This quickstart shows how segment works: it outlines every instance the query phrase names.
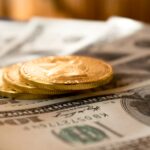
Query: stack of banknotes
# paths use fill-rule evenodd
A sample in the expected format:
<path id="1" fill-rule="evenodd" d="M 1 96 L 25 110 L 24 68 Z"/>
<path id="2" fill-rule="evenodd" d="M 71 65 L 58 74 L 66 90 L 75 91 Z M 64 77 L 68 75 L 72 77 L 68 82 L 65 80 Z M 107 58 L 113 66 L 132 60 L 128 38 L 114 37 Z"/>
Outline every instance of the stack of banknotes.
<path id="1" fill-rule="evenodd" d="M 4 21 L 0 21 L 0 29 L 1 33 L 0 40 L 0 62 L 2 81 L 6 83 L 13 89 L 14 94 L 21 86 L 17 84 L 21 76 L 21 84 L 28 83 L 20 88 L 25 91 L 25 86 L 28 86 L 28 92 L 24 92 L 22 101 L 22 94 L 16 98 L 5 95 L 0 96 L 0 150 L 60 150 L 72 150 L 76 149 L 83 150 L 149 150 L 150 148 L 150 54 L 150 25 L 125 18 L 114 17 L 105 22 L 97 21 L 66 20 L 35 18 L 26 23 Z M 99 65 L 91 65 L 95 61 L 108 65 L 110 69 L 113 68 L 113 78 L 111 78 L 112 72 L 111 70 L 107 79 L 109 83 L 101 86 L 103 82 L 99 79 L 100 73 L 89 79 L 93 81 L 98 81 L 99 85 L 90 85 L 85 90 L 81 84 L 72 84 L 75 92 L 70 91 L 70 81 L 80 74 L 80 79 L 88 75 L 79 69 L 78 65 L 74 68 L 72 67 L 68 70 L 63 68 L 67 68 L 76 62 L 76 57 L 89 59 L 82 68 L 90 68 L 90 64 L 94 72 L 99 72 Z M 61 94 L 51 95 L 48 97 L 37 97 L 35 101 L 29 96 L 37 90 L 42 90 L 44 93 L 51 90 L 47 88 L 47 84 L 50 80 L 46 80 L 45 75 L 51 76 L 51 72 L 46 72 L 55 65 L 47 63 L 47 59 L 54 59 L 59 60 L 57 63 L 63 66 L 53 69 L 54 78 L 50 82 L 55 90 L 53 91 L 69 92 Z M 60 74 L 68 75 L 69 71 L 73 77 L 69 80 L 69 84 L 62 85 L 62 79 Z M 71 55 L 71 59 L 66 63 L 62 63 L 66 59 L 66 55 Z M 46 63 L 38 64 L 42 58 L 42 63 L 46 58 Z M 8 76 L 14 79 L 15 82 L 9 81 Z M 41 82 L 40 77 L 44 78 L 45 83 Z M 80 60 L 76 64 L 82 64 Z M 19 79 L 18 74 L 16 70 L 19 70 Z M 57 71 L 61 73 L 56 74 Z"/>

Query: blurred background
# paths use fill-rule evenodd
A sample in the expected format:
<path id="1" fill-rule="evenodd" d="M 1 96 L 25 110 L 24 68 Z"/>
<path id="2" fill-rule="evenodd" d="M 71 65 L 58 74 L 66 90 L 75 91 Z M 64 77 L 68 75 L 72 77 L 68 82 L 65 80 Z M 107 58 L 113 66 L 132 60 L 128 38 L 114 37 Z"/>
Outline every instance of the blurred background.
<path id="1" fill-rule="evenodd" d="M 146 22 L 150 22 L 150 0 L 0 0 L 0 17 L 6 19 L 4 18 L 8 19 L 23 20 L 21 21 L 27 20 L 34 16 L 55 17 L 62 18 L 80 18 L 84 19 L 101 20 L 105 20 L 109 17 L 113 15 L 122 16 L 127 17 Z"/>

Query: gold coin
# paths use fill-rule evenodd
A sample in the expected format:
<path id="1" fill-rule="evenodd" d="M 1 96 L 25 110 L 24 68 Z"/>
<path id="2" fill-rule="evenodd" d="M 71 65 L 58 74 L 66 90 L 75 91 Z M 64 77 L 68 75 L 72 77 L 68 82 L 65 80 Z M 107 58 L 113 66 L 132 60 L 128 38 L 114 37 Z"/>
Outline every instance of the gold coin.
<path id="1" fill-rule="evenodd" d="M 5 83 L 3 80 L 3 72 L 8 69 L 6 69 L 2 68 L 4 69 L 0 69 L 0 96 L 3 97 L 7 97 L 12 99 L 16 99 L 23 100 L 23 99 L 27 100 L 38 99 L 42 99 L 49 98 L 49 95 L 42 95 L 36 94 L 38 95 L 34 94 L 29 94 L 23 93 L 12 88 L 11 88 L 6 84 Z"/>
<path id="2" fill-rule="evenodd" d="M 113 75 L 112 67 L 104 61 L 93 58 L 81 56 L 60 56 L 56 57 L 46 57 L 33 60 L 22 65 L 20 69 L 20 75 L 23 80 L 28 82 L 39 87 L 45 88 L 47 89 L 68 90 L 80 90 L 94 88 L 107 83 L 112 79 L 112 73 Z"/>
<path id="3" fill-rule="evenodd" d="M 13 65 L 4 71 L 3 80 L 4 78 L 5 83 L 10 87 L 16 90 L 18 90 L 25 93 L 38 94 L 46 94 L 53 95 L 66 93 L 66 91 L 55 90 L 51 90 L 39 88 L 30 84 L 27 82 L 23 82 L 20 77 L 19 72 L 19 70 L 22 65 L 21 63 L 19 64 L 17 64 Z"/>

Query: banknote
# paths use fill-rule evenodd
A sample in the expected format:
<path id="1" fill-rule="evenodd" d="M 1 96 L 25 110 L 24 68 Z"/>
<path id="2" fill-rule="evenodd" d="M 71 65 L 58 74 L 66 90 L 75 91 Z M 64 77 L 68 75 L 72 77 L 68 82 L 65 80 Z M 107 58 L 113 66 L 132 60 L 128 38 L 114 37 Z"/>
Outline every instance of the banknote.
<path id="1" fill-rule="evenodd" d="M 132 54 L 129 52 L 131 51 L 127 52 L 129 51 L 121 52 L 116 52 L 115 50 L 113 51 L 109 50 L 105 50 L 105 48 L 103 48 L 106 43 L 105 44 L 100 42 L 96 42 L 96 43 L 89 46 L 81 50 L 74 53 L 75 55 L 79 55 L 83 56 L 81 55 L 86 56 L 84 55 L 88 56 L 98 58 L 104 59 L 106 61 L 111 62 L 115 60 L 115 61 L 119 60 L 123 60 L 121 59 L 124 58 Z"/>
<path id="2" fill-rule="evenodd" d="M 1 135 L 0 140 L 3 144 L 0 145 L 0 149 L 12 149 L 10 150 L 19 149 L 40 149 L 43 147 L 44 150 L 48 150 L 50 146 L 53 149 L 68 149 L 88 147 L 97 144 L 106 145 L 113 142 L 117 142 L 124 139 L 147 136 L 150 134 L 149 125 L 149 94 L 150 86 L 148 83 L 144 86 L 136 89 L 118 93 L 119 94 L 110 94 L 99 96 L 92 96 L 88 98 L 78 98 L 75 100 L 70 98 L 69 101 L 65 98 L 57 99 L 57 104 L 50 101 L 40 102 L 31 102 L 28 104 L 21 106 L 17 102 L 13 104 L 1 104 L 1 110 L 0 131 Z M 6 144 L 7 141 L 10 144 Z"/>
<path id="3" fill-rule="evenodd" d="M 136 149 L 143 150 L 148 150 L 150 146 L 149 143 L 150 138 L 149 136 L 145 136 L 145 137 L 138 138 L 127 140 L 129 141 L 125 141 L 114 143 L 112 143 L 106 146 L 101 146 L 99 145 L 87 148 L 84 148 L 84 150 L 91 150 L 89 149 L 98 150 L 110 150 L 112 149 L 119 150 L 123 149 L 121 150 L 138 150 Z"/>
<path id="4" fill-rule="evenodd" d="M 32 59 L 38 57 L 50 55 L 66 55 L 74 53 L 80 50 L 89 46 L 98 41 L 97 46 L 99 50 L 99 44 L 103 44 L 116 39 L 117 38 L 130 35 L 131 33 L 141 29 L 142 27 L 141 23 L 130 20 L 123 19 L 119 18 L 110 19 L 106 22 L 102 21 L 91 21 L 75 20 L 53 19 L 34 18 L 27 22 L 22 23 L 18 22 L 13 22 L 5 21 L 1 22 L 0 27 L 2 31 L 1 40 L 2 44 L 0 57 L 1 57 L 2 64 L 0 63 L 1 67 L 3 64 L 8 65 L 19 62 L 20 61 L 24 61 Z M 117 20 L 120 20 L 126 22 L 126 26 L 119 25 Z M 129 32 L 126 31 L 126 35 L 124 35 L 125 27 Z M 114 57 L 110 58 L 120 57 L 116 54 L 114 54 Z M 117 37 L 111 36 L 111 34 L 117 35 Z M 123 27 L 123 30 L 120 30 L 121 27 Z"/>
<path id="5" fill-rule="evenodd" d="M 106 33 L 107 28 L 105 27 L 105 23 L 101 21 L 101 22 L 92 21 L 88 22 L 89 21 L 72 20 L 46 19 L 36 18 L 31 20 L 27 23 L 21 23 L 23 24 L 18 23 L 18 31 L 14 29 L 14 32 L 9 34 L 7 38 L 6 38 L 2 35 L 5 42 L 2 43 L 2 46 L 0 55 L 2 63 L 1 66 L 6 65 L 10 65 L 10 64 L 28 60 L 39 57 L 43 56 L 52 55 L 62 55 L 71 53 L 94 42 L 97 39 L 101 39 Z M 2 30 L 4 27 L 3 22 L 2 24 Z M 9 29 L 13 30 L 13 26 L 12 24 L 12 28 Z M 10 25 L 11 27 L 11 22 Z"/>
<path id="6" fill-rule="evenodd" d="M 68 48 L 72 49 L 71 54 L 76 55 L 86 55 L 106 60 L 112 64 L 115 73 L 114 78 L 110 84 L 101 88 L 75 93 L 52 97 L 48 100 L 36 100 L 32 101 L 26 100 L 12 100 L 5 98 L 0 98 L 0 149 L 5 150 L 37 150 L 60 149 L 64 150 L 79 149 L 131 149 L 134 147 L 138 149 L 149 149 L 150 121 L 149 101 L 150 95 L 150 75 L 149 60 L 150 54 L 148 50 L 148 35 L 144 36 L 149 32 L 149 28 L 144 26 L 141 30 L 131 35 L 134 40 L 133 41 L 135 48 L 130 50 L 131 41 L 130 37 L 119 39 L 115 41 L 110 40 L 110 35 L 119 33 L 118 37 L 121 35 L 115 27 L 113 32 L 105 34 L 105 40 L 101 39 L 96 40 L 98 36 L 92 38 L 95 42 L 92 43 L 88 42 L 84 45 L 78 38 L 69 38 L 69 42 L 65 40 L 64 49 L 60 49 L 53 52 L 50 46 L 44 49 L 46 50 L 41 51 L 42 47 L 37 45 L 41 37 L 46 40 L 48 35 L 44 35 L 43 32 L 46 32 L 47 25 L 45 25 L 45 21 L 34 19 L 26 29 L 26 34 L 23 33 L 18 36 L 17 41 L 12 42 L 13 46 L 9 48 L 0 62 L 1 66 L 14 63 L 17 61 L 24 61 L 32 58 L 52 54 L 59 55 L 63 51 L 67 54 Z M 55 20 L 51 20 L 51 22 L 46 24 L 52 24 L 52 28 L 56 34 L 54 26 L 58 24 L 59 28 L 62 21 Z M 80 45 L 78 51 L 74 51 L 74 44 L 68 45 L 70 41 L 74 43 L 78 41 Z M 95 26 L 93 22 L 90 23 L 82 21 L 80 25 L 84 27 L 86 23 L 93 28 L 100 25 L 99 23 Z M 142 37 L 145 37 L 144 42 L 139 40 L 136 41 L 136 37 L 140 37 L 142 31 L 148 30 L 147 32 L 142 32 Z M 78 26 L 76 21 L 70 22 L 72 23 L 66 22 L 71 26 Z M 124 50 L 119 45 L 120 41 L 123 41 L 124 45 Z M 62 39 L 68 38 L 68 34 L 64 34 Z M 61 29 L 61 30 L 67 28 L 65 24 Z M 57 39 L 56 38 L 53 33 L 51 38 Z M 146 45 L 146 49 L 143 50 L 143 45 Z M 104 29 L 103 27 L 97 27 L 95 31 L 99 28 Z M 87 37 L 92 32 L 88 32 Z M 125 33 L 121 34 L 123 38 Z M 52 30 L 47 33 L 51 34 Z M 73 34 L 74 32 L 67 30 Z M 90 37 L 88 41 L 92 41 Z M 118 20 L 116 24 L 118 25 Z"/>
<path id="7" fill-rule="evenodd" d="M 107 27 L 106 27 L 104 22 L 88 21 L 78 20 L 50 19 L 52 20 L 40 18 L 35 18 L 30 21 L 31 24 L 37 24 L 41 26 L 42 27 L 42 31 L 33 39 L 22 47 L 21 51 L 27 51 L 27 50 L 33 53 L 44 55 L 51 54 L 49 55 L 66 54 L 72 53 L 91 43 L 92 43 L 97 39 L 101 39 L 106 33 Z"/>
<path id="8" fill-rule="evenodd" d="M 111 44 L 106 45 L 105 44 L 103 48 L 107 51 L 124 51 L 122 52 L 128 51 L 137 53 L 139 50 L 139 52 L 142 51 L 148 51 L 149 47 L 150 47 L 149 44 L 150 40 L 149 42 L 149 33 L 150 35 L 149 25 L 145 24 L 144 27 L 133 34 L 125 38 L 119 39 L 110 43 Z"/>

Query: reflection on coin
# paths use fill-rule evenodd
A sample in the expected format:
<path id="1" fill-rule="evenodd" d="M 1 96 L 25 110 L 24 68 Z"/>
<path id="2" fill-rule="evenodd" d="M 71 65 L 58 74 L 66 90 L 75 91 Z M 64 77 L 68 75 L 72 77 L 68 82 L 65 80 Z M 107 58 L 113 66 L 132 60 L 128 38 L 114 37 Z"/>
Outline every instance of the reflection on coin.
<path id="1" fill-rule="evenodd" d="M 93 88 L 107 83 L 111 80 L 113 72 L 111 66 L 105 62 L 104 61 L 88 57 L 78 56 L 61 56 L 59 57 L 50 57 L 40 58 L 26 63 L 21 66 L 20 71 L 20 75 L 23 80 L 28 82 L 33 85 L 44 88 L 48 89 L 67 90 L 80 90 Z"/>
<path id="2" fill-rule="evenodd" d="M 6 84 L 10 87 L 16 90 L 20 91 L 24 93 L 39 94 L 47 94 L 52 95 L 66 93 L 66 91 L 53 90 L 49 90 L 41 89 L 31 85 L 26 82 L 24 82 L 20 79 L 19 70 L 22 64 L 17 64 L 13 65 L 4 71 L 4 73 L 3 77 Z"/>
<path id="3" fill-rule="evenodd" d="M 49 97 L 48 95 L 30 94 L 23 93 L 20 91 L 18 91 L 14 89 L 7 86 L 3 80 L 3 72 L 8 69 L 0 69 L 0 96 L 5 97 L 7 97 L 13 99 L 21 99 L 19 100 L 24 99 L 28 100 L 30 99 L 34 99 L 47 98 Z"/>

